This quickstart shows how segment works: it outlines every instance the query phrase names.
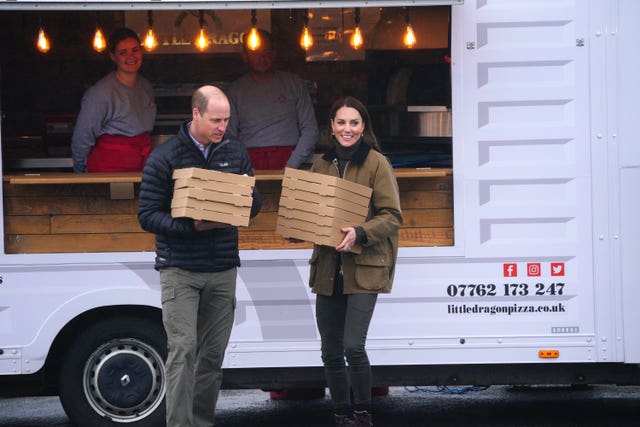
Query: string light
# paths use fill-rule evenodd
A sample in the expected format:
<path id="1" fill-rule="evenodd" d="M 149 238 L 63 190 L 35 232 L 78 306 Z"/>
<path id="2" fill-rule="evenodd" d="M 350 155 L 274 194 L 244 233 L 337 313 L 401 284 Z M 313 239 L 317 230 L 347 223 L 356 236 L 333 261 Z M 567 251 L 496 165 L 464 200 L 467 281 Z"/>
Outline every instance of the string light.
<path id="1" fill-rule="evenodd" d="M 209 38 L 205 31 L 204 26 L 205 25 L 204 20 L 204 11 L 201 10 L 199 19 L 200 29 L 198 37 L 196 39 L 195 44 L 196 48 L 202 51 L 206 50 L 210 44 Z"/>
<path id="2" fill-rule="evenodd" d="M 259 33 L 257 29 L 257 24 L 256 11 L 254 8 L 251 12 L 251 29 L 248 36 L 246 40 L 247 48 L 253 51 L 258 50 L 261 44 L 261 39 Z"/>
<path id="3" fill-rule="evenodd" d="M 309 15 L 308 8 L 304 14 L 304 24 L 302 32 L 300 39 L 300 46 L 306 51 L 310 49 L 313 45 L 313 39 L 308 27 Z"/>
<path id="4" fill-rule="evenodd" d="M 352 35 L 350 39 L 350 44 L 353 49 L 357 50 L 361 48 L 364 42 L 362 34 L 360 28 L 360 7 L 356 7 L 354 12 L 355 24 L 355 28 Z"/>
<path id="5" fill-rule="evenodd" d="M 414 32 L 410 22 L 410 16 L 409 7 L 406 7 L 406 28 L 403 40 L 404 45 L 409 48 L 411 48 L 416 44 L 417 40 Z"/>
<path id="6" fill-rule="evenodd" d="M 143 42 L 143 45 L 147 51 L 153 51 L 158 45 L 156 37 L 153 31 L 153 24 L 152 11 L 148 11 L 148 30 L 145 38 Z"/>
<path id="7" fill-rule="evenodd" d="M 98 25 L 95 32 L 93 40 L 93 49 L 97 52 L 103 52 L 106 48 L 106 41 L 99 25 Z"/>
<path id="8" fill-rule="evenodd" d="M 44 27 L 40 26 L 38 33 L 38 37 L 36 45 L 38 51 L 42 53 L 47 53 L 50 49 L 50 44 L 49 39 L 48 39 L 44 30 Z"/>

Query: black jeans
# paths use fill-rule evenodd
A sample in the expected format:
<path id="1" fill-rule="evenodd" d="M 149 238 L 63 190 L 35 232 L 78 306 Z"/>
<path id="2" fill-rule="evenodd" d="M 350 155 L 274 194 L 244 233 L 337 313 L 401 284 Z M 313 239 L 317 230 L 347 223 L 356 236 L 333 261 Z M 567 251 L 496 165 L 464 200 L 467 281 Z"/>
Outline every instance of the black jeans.
<path id="1" fill-rule="evenodd" d="M 366 337 L 377 299 L 377 294 L 355 294 L 343 295 L 341 286 L 336 286 L 333 296 L 326 296 L 318 295 L 316 299 L 316 319 L 321 338 L 322 359 L 324 364 L 326 381 L 337 413 L 349 413 L 351 409 L 350 391 L 353 391 L 353 405 L 356 410 L 369 409 L 371 398 L 371 369 L 365 347 Z M 349 367 L 348 371 L 345 362 L 345 356 Z"/>

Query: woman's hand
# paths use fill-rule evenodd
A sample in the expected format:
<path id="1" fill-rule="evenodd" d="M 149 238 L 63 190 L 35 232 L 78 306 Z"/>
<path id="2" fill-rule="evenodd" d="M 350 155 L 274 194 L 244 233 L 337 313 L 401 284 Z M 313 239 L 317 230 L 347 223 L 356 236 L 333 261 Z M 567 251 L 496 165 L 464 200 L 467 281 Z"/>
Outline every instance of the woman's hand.
<path id="1" fill-rule="evenodd" d="M 356 242 L 356 232 L 354 227 L 344 227 L 340 229 L 345 235 L 342 241 L 335 249 L 339 252 L 347 253 L 351 251 Z"/>

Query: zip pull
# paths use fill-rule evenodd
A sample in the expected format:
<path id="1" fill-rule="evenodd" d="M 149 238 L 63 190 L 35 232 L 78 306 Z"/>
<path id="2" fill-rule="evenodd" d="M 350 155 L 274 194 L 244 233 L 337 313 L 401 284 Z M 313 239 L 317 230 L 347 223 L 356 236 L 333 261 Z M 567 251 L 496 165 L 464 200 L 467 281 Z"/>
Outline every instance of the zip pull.
<path id="1" fill-rule="evenodd" d="M 338 162 L 337 158 L 333 158 L 332 161 L 335 167 L 337 172 L 338 172 L 338 177 L 342 178 L 342 176 L 340 172 L 339 166 L 339 162 Z"/>

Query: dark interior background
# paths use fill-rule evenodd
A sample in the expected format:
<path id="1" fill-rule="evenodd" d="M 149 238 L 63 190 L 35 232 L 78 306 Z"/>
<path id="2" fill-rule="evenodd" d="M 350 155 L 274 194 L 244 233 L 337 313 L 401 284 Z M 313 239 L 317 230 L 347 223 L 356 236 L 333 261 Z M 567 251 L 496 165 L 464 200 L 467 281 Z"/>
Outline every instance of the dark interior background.
<path id="1" fill-rule="evenodd" d="M 98 21 L 107 36 L 113 29 L 124 25 L 124 12 L 120 11 L 23 11 L 0 11 L 0 107 L 4 156 L 21 156 L 26 141 L 39 141 L 43 144 L 35 144 L 41 152 L 30 152 L 27 156 L 43 157 L 65 155 L 64 149 L 47 151 L 46 144 L 68 146 L 70 129 L 47 128 L 53 118 L 72 122 L 74 116 L 78 113 L 83 92 L 113 68 L 107 52 L 97 53 L 91 49 L 90 43 Z M 302 10 L 272 10 L 271 27 L 278 53 L 277 67 L 295 72 L 308 81 L 321 130 L 326 129 L 328 107 L 338 96 L 353 95 L 361 99 L 375 112 L 389 108 L 389 91 L 395 75 L 404 74 L 406 90 L 400 97 L 400 104 L 451 106 L 450 72 L 447 58 L 449 48 L 406 50 L 368 50 L 363 61 L 339 61 L 305 62 L 305 52 L 297 45 L 302 22 Z M 145 54 L 141 73 L 156 86 L 164 89 L 183 84 L 197 86 L 202 84 L 231 82 L 248 70 L 238 53 L 217 54 L 211 52 L 192 54 Z M 189 96 L 157 98 L 158 114 L 168 113 L 189 114 Z M 35 49 L 36 34 L 41 22 L 45 22 L 49 38 L 55 41 L 50 52 L 44 55 Z M 154 133 L 174 133 L 175 129 L 158 129 Z M 384 138 L 384 129 L 376 130 Z M 439 7 L 424 8 L 434 10 Z"/>

